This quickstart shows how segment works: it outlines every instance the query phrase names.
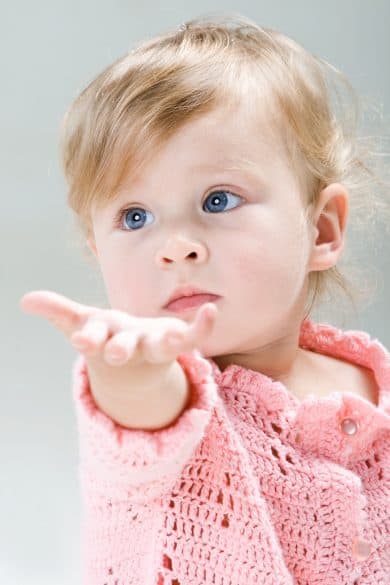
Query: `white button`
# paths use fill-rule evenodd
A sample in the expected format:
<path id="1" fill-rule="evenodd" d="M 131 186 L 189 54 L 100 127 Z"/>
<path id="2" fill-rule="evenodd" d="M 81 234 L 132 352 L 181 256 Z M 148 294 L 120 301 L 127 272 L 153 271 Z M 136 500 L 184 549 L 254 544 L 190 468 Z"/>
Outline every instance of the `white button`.
<path id="1" fill-rule="evenodd" d="M 353 419 L 347 418 L 346 418 L 341 421 L 341 429 L 343 433 L 349 435 L 353 435 L 357 433 L 358 427 L 357 423 Z"/>
<path id="2" fill-rule="evenodd" d="M 357 560 L 362 561 L 366 559 L 367 559 L 371 552 L 372 548 L 369 542 L 363 540 L 357 539 L 353 542 L 352 551 L 353 549 L 353 554 Z"/>

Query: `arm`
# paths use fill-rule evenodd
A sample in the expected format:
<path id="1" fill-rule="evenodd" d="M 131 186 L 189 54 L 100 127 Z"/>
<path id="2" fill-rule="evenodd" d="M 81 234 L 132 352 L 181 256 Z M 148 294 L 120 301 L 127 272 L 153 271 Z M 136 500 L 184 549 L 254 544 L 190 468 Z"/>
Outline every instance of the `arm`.
<path id="1" fill-rule="evenodd" d="M 81 434 L 81 455 L 84 466 L 104 492 L 108 481 L 115 487 L 147 484 L 155 480 L 163 483 L 156 488 L 164 490 L 163 482 L 167 475 L 175 475 L 184 464 L 197 444 L 210 417 L 210 408 L 216 394 L 210 374 L 211 367 L 200 355 L 196 348 L 201 346 L 213 328 L 218 311 L 213 303 L 207 303 L 199 307 L 192 322 L 186 323 L 179 319 L 168 317 L 144 318 L 113 309 L 103 309 L 81 304 L 52 291 L 32 291 L 21 298 L 21 310 L 42 316 L 63 332 L 73 345 L 82 352 L 83 357 L 76 372 L 75 386 Z M 191 391 L 184 378 L 191 379 L 192 389 L 198 386 L 202 391 L 208 386 L 211 394 L 199 403 L 187 401 Z M 186 363 L 185 355 L 194 364 L 184 373 L 178 368 Z M 181 411 L 178 421 L 172 424 Z M 196 377 L 203 368 L 201 376 Z"/>
<path id="2" fill-rule="evenodd" d="M 155 495 L 165 493 L 169 489 L 203 437 L 218 396 L 210 365 L 196 349 L 188 353 L 179 355 L 177 361 L 188 382 L 188 401 L 182 414 L 168 426 L 157 430 L 150 430 L 126 428 L 103 411 L 98 405 L 93 395 L 85 357 L 81 356 L 76 360 L 73 372 L 73 396 L 75 403 L 79 435 L 81 468 L 83 474 L 91 479 L 92 485 L 87 488 L 103 494 L 110 493 L 114 497 L 121 499 L 125 498 L 146 499 Z"/>
<path id="3" fill-rule="evenodd" d="M 83 504 L 82 524 L 83 578 L 85 585 L 119 582 L 143 585 L 155 583 L 154 571 L 164 518 L 161 497 L 169 492 L 205 434 L 217 396 L 210 365 L 196 349 L 208 335 L 216 313 L 200 308 L 192 325 L 172 318 L 136 318 L 118 311 L 102 310 L 82 305 L 55 293 L 39 290 L 22 298 L 22 309 L 44 316 L 67 336 L 83 354 L 77 359 L 74 370 L 73 389 L 79 435 L 79 472 Z M 119 364 L 112 365 L 112 350 L 116 355 L 119 349 L 122 354 Z M 172 346 L 169 340 L 172 333 L 178 341 Z"/>
<path id="4" fill-rule="evenodd" d="M 134 430 L 121 426 L 99 408 L 92 393 L 86 362 L 84 356 L 79 356 L 75 363 L 73 375 L 73 393 L 76 409 L 80 449 L 80 462 L 79 469 L 83 500 L 82 547 L 83 585 L 94 585 L 115 582 L 137 585 L 155 584 L 153 570 L 160 559 L 155 556 L 159 554 L 159 544 L 165 515 L 160 498 L 170 491 L 205 435 L 217 397 L 216 387 L 211 374 L 211 365 L 196 351 L 178 356 L 177 362 L 188 382 L 188 406 L 179 417 L 168 427 L 154 431 Z"/>
<path id="5" fill-rule="evenodd" d="M 176 360 L 170 363 L 154 364 L 144 362 L 135 367 L 130 361 L 119 367 L 113 368 L 101 360 L 87 358 L 87 368 L 91 386 L 91 391 L 98 407 L 116 422 L 125 427 L 134 429 L 155 430 L 168 426 L 181 414 L 186 407 L 189 397 L 189 385 L 183 369 Z M 142 388 L 142 393 L 133 391 Z"/>
<path id="6" fill-rule="evenodd" d="M 190 351 L 201 344 L 209 335 L 217 314 L 217 308 L 210 302 L 199 308 L 192 323 L 187 324 L 176 318 L 148 318 L 136 317 L 122 311 L 97 308 L 81 304 L 51 291 L 32 291 L 21 298 L 21 309 L 43 316 L 66 335 L 74 346 L 82 352 L 86 359 L 89 379 L 94 400 L 104 413 L 123 426 L 131 429 L 157 430 L 171 424 L 185 408 L 188 401 L 189 391 L 186 377 L 176 358 L 182 353 Z"/>

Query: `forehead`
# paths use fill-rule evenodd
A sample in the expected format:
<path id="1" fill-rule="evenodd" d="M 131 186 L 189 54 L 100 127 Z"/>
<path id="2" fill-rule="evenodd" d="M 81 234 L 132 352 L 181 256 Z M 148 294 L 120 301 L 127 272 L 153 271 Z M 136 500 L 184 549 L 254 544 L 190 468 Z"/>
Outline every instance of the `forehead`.
<path id="1" fill-rule="evenodd" d="M 259 154 L 265 155 L 270 149 L 274 151 L 280 148 L 282 144 L 279 134 L 272 123 L 271 117 L 267 117 L 265 113 L 260 111 L 255 113 L 243 104 L 231 106 L 222 106 L 184 125 L 171 139 L 166 149 L 183 147 L 192 148 L 194 160 L 206 161 L 211 155 L 213 162 L 220 160 L 226 162 L 230 159 L 235 160 L 241 156 L 248 159 L 250 154 L 254 159 Z"/>
<path id="2" fill-rule="evenodd" d="M 143 181 L 152 175 L 164 178 L 158 171 L 165 171 L 167 167 L 178 173 L 182 170 L 196 175 L 224 171 L 243 171 L 251 174 L 261 169 L 265 171 L 287 162 L 286 152 L 280 132 L 272 117 L 264 112 L 253 112 L 242 104 L 233 106 L 221 106 L 208 113 L 186 123 L 166 142 L 155 149 L 148 159 L 139 167 L 136 175 L 131 173 L 126 174 L 121 185 L 126 185 L 129 178 L 133 184 L 139 180 Z"/>

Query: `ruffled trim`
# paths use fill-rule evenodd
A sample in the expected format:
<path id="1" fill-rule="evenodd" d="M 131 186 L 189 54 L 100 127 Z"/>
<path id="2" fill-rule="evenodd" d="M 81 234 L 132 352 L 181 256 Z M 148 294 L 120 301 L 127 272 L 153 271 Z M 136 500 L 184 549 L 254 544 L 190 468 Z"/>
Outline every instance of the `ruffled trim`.
<path id="1" fill-rule="evenodd" d="M 249 394 L 254 401 L 264 407 L 267 417 L 280 427 L 286 441 L 293 443 L 294 447 L 317 456 L 324 456 L 339 463 L 346 464 L 364 455 L 376 439 L 390 431 L 390 356 L 385 347 L 377 340 L 372 338 L 365 332 L 350 330 L 344 331 L 326 323 L 315 323 L 307 318 L 302 324 L 299 341 L 300 347 L 347 360 L 373 370 L 379 388 L 378 405 L 350 392 L 332 392 L 326 396 L 318 397 L 313 394 L 307 396 L 301 401 L 287 389 L 285 385 L 259 372 L 231 364 L 222 372 L 214 361 L 210 359 L 213 375 L 226 401 L 232 400 L 237 392 Z M 359 427 L 359 432 L 352 436 L 345 435 L 341 429 L 342 420 L 349 418 L 355 420 Z"/>
<path id="2" fill-rule="evenodd" d="M 331 356 L 341 358 L 373 370 L 379 388 L 378 407 L 390 415 L 390 355 L 386 348 L 376 339 L 372 339 L 369 334 L 361 331 L 349 330 L 344 331 L 327 323 L 314 323 L 311 319 L 307 319 L 302 322 L 298 346 Z M 281 410 L 287 407 L 297 408 L 309 398 L 299 401 L 281 382 L 276 381 L 264 374 L 235 364 L 228 365 L 222 373 L 214 360 L 209 358 L 209 362 L 212 368 L 212 373 L 217 383 L 222 387 L 233 387 L 239 389 L 245 389 L 250 387 L 266 396 L 267 408 L 276 411 Z"/>
<path id="3" fill-rule="evenodd" d="M 186 409 L 170 426 L 155 430 L 128 429 L 116 422 L 99 409 L 91 392 L 85 359 L 82 355 L 76 359 L 73 370 L 73 395 L 75 403 L 80 434 L 80 454 L 85 467 L 101 478 L 108 477 L 134 484 L 154 480 L 164 475 L 175 474 L 191 455 L 196 446 L 203 437 L 214 406 L 218 399 L 217 389 L 211 374 L 210 366 L 197 350 L 181 355 L 177 359 L 186 373 L 190 383 L 190 397 Z"/>

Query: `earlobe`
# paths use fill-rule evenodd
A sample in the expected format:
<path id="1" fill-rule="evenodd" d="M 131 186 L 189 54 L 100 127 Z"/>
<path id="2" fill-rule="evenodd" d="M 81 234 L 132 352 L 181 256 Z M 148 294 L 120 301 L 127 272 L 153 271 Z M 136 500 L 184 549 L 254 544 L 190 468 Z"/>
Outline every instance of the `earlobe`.
<path id="1" fill-rule="evenodd" d="M 343 252 L 348 212 L 348 192 L 344 186 L 337 183 L 333 183 L 321 191 L 314 216 L 313 225 L 315 234 L 312 249 L 311 260 L 309 270 L 314 271 L 326 270 L 336 265 Z"/>

